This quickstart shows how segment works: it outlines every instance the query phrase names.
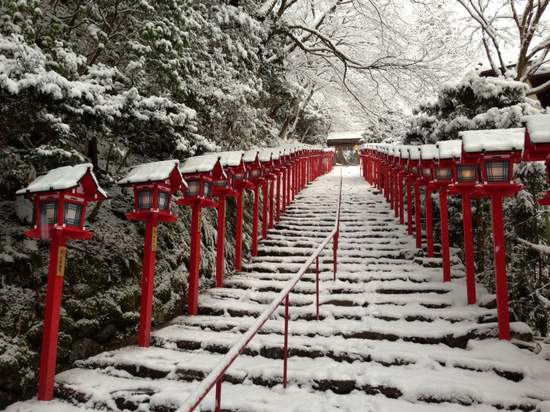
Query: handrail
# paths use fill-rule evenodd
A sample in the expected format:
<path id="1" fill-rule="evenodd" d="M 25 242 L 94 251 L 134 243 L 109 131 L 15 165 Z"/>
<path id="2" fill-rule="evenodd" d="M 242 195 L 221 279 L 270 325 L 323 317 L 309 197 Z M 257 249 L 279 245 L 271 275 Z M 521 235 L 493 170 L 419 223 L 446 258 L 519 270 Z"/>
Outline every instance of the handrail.
<path id="1" fill-rule="evenodd" d="M 192 412 L 204 399 L 215 385 L 216 387 L 216 397 L 215 412 L 220 411 L 221 387 L 224 375 L 227 370 L 278 308 L 285 300 L 285 330 L 284 349 L 283 386 L 286 387 L 287 379 L 288 333 L 288 318 L 289 296 L 291 292 L 310 266 L 316 261 L 316 275 L 317 321 L 319 317 L 319 256 L 332 239 L 333 247 L 334 279 L 336 279 L 336 261 L 338 244 L 342 190 L 342 168 L 340 168 L 340 176 L 338 201 L 334 227 L 299 270 L 256 321 L 231 348 L 218 364 L 189 396 L 177 410 L 177 412 Z"/>

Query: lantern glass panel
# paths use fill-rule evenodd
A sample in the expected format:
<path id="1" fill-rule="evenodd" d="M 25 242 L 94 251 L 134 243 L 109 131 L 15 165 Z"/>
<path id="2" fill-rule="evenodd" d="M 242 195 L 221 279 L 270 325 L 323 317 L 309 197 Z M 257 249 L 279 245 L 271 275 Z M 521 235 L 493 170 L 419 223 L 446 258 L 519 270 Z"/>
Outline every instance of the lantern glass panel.
<path id="1" fill-rule="evenodd" d="M 250 176 L 253 178 L 258 178 L 260 177 L 261 173 L 260 169 L 252 169 L 250 172 Z"/>
<path id="2" fill-rule="evenodd" d="M 327 166 L 328 164 L 328 158 L 323 158 L 322 162 L 324 166 Z"/>
<path id="3" fill-rule="evenodd" d="M 195 179 L 191 180 L 187 180 L 188 186 L 188 188 L 186 192 L 186 196 L 191 197 L 196 197 L 200 195 L 200 186 L 201 184 L 200 179 Z"/>
<path id="4" fill-rule="evenodd" d="M 245 175 L 245 173 L 243 172 L 235 172 L 233 176 L 233 180 L 238 181 L 242 181 L 244 179 Z"/>
<path id="5" fill-rule="evenodd" d="M 64 221 L 65 225 L 70 226 L 75 226 L 80 227 L 81 221 L 83 206 L 81 204 L 71 203 L 65 203 L 64 208 Z"/>
<path id="6" fill-rule="evenodd" d="M 159 191 L 158 196 L 158 208 L 161 210 L 169 210 L 170 208 L 170 194 L 167 192 L 163 191 Z"/>
<path id="7" fill-rule="evenodd" d="M 451 168 L 443 167 L 436 167 L 436 178 L 437 180 L 446 181 L 451 180 L 452 175 Z"/>
<path id="8" fill-rule="evenodd" d="M 418 173 L 418 171 L 417 167 L 411 167 L 410 170 L 411 173 L 416 174 Z"/>
<path id="9" fill-rule="evenodd" d="M 51 225 L 57 223 L 57 202 L 53 201 L 54 202 L 45 202 L 40 205 L 40 225 Z"/>
<path id="10" fill-rule="evenodd" d="M 477 180 L 477 167 L 474 165 L 457 165 L 457 180 L 462 183 L 467 183 L 476 182 Z"/>
<path id="11" fill-rule="evenodd" d="M 212 182 L 208 180 L 204 180 L 203 183 L 203 194 L 204 198 L 209 198 L 211 197 L 212 189 Z"/>
<path id="12" fill-rule="evenodd" d="M 486 161 L 485 164 L 486 177 L 488 182 L 505 182 L 509 180 L 509 171 L 510 165 L 508 161 L 504 160 L 494 160 L 492 161 Z"/>
<path id="13" fill-rule="evenodd" d="M 426 168 L 426 167 L 422 169 L 422 175 L 427 178 L 432 178 L 432 169 L 430 168 Z"/>
<path id="14" fill-rule="evenodd" d="M 217 180 L 214 180 L 214 186 L 222 188 L 228 187 L 229 183 L 229 180 L 227 179 L 221 179 Z"/>
<path id="15" fill-rule="evenodd" d="M 138 208 L 141 209 L 152 209 L 153 207 L 153 192 L 150 190 L 145 190 L 138 192 Z"/>

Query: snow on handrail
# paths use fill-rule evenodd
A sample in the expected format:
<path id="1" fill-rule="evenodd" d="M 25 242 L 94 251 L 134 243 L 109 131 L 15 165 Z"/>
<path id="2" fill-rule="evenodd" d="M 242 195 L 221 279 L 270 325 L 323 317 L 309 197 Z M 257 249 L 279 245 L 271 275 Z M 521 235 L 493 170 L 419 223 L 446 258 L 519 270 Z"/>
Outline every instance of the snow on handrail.
<path id="1" fill-rule="evenodd" d="M 191 412 L 201 403 L 215 385 L 217 386 L 216 391 L 218 391 L 225 373 L 250 342 L 278 308 L 289 296 L 291 292 L 308 269 L 319 256 L 333 238 L 337 245 L 338 240 L 342 192 L 342 169 L 340 168 L 339 194 L 334 226 L 332 230 L 310 256 L 306 262 L 302 265 L 294 277 L 288 282 L 286 287 L 282 290 L 263 313 L 258 317 L 256 321 L 231 348 L 218 364 L 206 377 L 200 384 L 188 397 L 176 412 Z M 215 410 L 219 410 L 220 406 L 218 403 Z"/>

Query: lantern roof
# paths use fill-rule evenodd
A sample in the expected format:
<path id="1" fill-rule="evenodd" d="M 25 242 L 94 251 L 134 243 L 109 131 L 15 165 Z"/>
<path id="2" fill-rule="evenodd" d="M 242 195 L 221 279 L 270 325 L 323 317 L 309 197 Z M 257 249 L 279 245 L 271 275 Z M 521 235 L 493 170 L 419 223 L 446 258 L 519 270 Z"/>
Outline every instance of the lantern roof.
<path id="1" fill-rule="evenodd" d="M 181 166 L 180 170 L 182 174 L 203 173 L 208 173 L 213 172 L 218 163 L 222 173 L 225 177 L 225 173 L 221 164 L 221 158 L 218 153 L 212 153 L 208 154 L 187 158 Z"/>
<path id="2" fill-rule="evenodd" d="M 408 147 L 409 157 L 410 160 L 420 160 L 421 150 L 420 146 L 419 146 L 412 145 Z"/>
<path id="3" fill-rule="evenodd" d="M 283 155 L 284 149 L 279 147 L 274 147 L 276 148 L 269 148 L 272 152 L 272 158 L 273 160 L 277 160 Z"/>
<path id="4" fill-rule="evenodd" d="M 335 148 L 331 148 L 327 147 L 322 149 L 324 150 L 322 151 L 327 152 L 335 152 Z"/>
<path id="5" fill-rule="evenodd" d="M 236 167 L 240 166 L 241 162 L 243 161 L 245 152 L 241 151 L 226 151 L 222 152 L 214 152 L 206 154 L 208 155 L 215 155 L 219 156 L 221 163 L 223 167 Z"/>
<path id="6" fill-rule="evenodd" d="M 438 151 L 439 159 L 460 159 L 462 152 L 462 140 L 456 139 L 457 140 L 441 141 L 437 142 L 436 145 L 438 147 Z"/>
<path id="7" fill-rule="evenodd" d="M 487 152 L 517 151 L 521 151 L 524 145 L 525 129 L 523 128 L 513 128 L 511 129 L 496 129 L 486 130 L 464 131 L 459 133 L 459 135 L 462 139 L 463 149 L 465 153 Z"/>
<path id="8" fill-rule="evenodd" d="M 259 151 L 258 149 L 255 149 L 251 150 L 244 152 L 243 159 L 245 163 L 252 163 L 257 161 L 259 156 Z"/>
<path id="9" fill-rule="evenodd" d="M 93 165 L 90 163 L 85 163 L 72 166 L 65 166 L 50 170 L 46 173 L 38 177 L 25 188 L 21 189 L 16 192 L 17 195 L 26 194 L 59 191 L 78 187 L 85 178 L 89 176 L 88 180 L 91 184 L 82 185 L 84 191 L 86 195 L 92 195 L 97 194 L 100 199 L 107 199 L 107 194 L 100 186 L 93 172 Z"/>
<path id="10" fill-rule="evenodd" d="M 399 152 L 400 158 L 404 159 L 408 159 L 409 157 L 409 145 L 400 145 L 399 148 Z"/>
<path id="11" fill-rule="evenodd" d="M 273 152 L 271 148 L 263 148 L 259 149 L 259 160 L 262 162 L 268 162 L 272 160 Z"/>
<path id="12" fill-rule="evenodd" d="M 420 156 L 422 160 L 433 160 L 437 159 L 439 154 L 437 146 L 434 144 L 426 144 L 421 146 L 420 147 Z"/>
<path id="13" fill-rule="evenodd" d="M 179 182 L 179 187 L 184 186 L 185 183 L 178 168 L 180 162 L 176 159 L 169 160 L 147 163 L 133 166 L 127 175 L 122 179 L 118 181 L 118 185 L 127 185 L 151 182 L 164 181 L 174 176 Z"/>
<path id="14" fill-rule="evenodd" d="M 524 116 L 522 119 L 526 126 L 531 142 L 535 144 L 550 143 L 550 114 L 540 114 L 536 115 Z"/>

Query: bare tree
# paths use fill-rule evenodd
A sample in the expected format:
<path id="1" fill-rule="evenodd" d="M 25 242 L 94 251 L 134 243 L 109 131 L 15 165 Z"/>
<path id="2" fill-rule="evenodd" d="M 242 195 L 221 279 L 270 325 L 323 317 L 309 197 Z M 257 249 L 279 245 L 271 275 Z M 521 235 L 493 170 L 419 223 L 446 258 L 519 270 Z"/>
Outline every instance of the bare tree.
<path id="1" fill-rule="evenodd" d="M 510 70 L 504 59 L 504 49 L 512 47 L 516 49 L 516 56 L 514 61 L 515 79 L 519 81 L 525 82 L 545 64 L 550 62 L 549 54 L 550 50 L 550 31 L 548 7 L 550 0 L 457 0 L 473 22 L 473 33 L 479 33 L 484 50 L 492 69 L 496 75 L 503 75 Z M 536 88 L 530 89 L 529 94 L 538 93 L 550 89 L 550 80 Z"/>

